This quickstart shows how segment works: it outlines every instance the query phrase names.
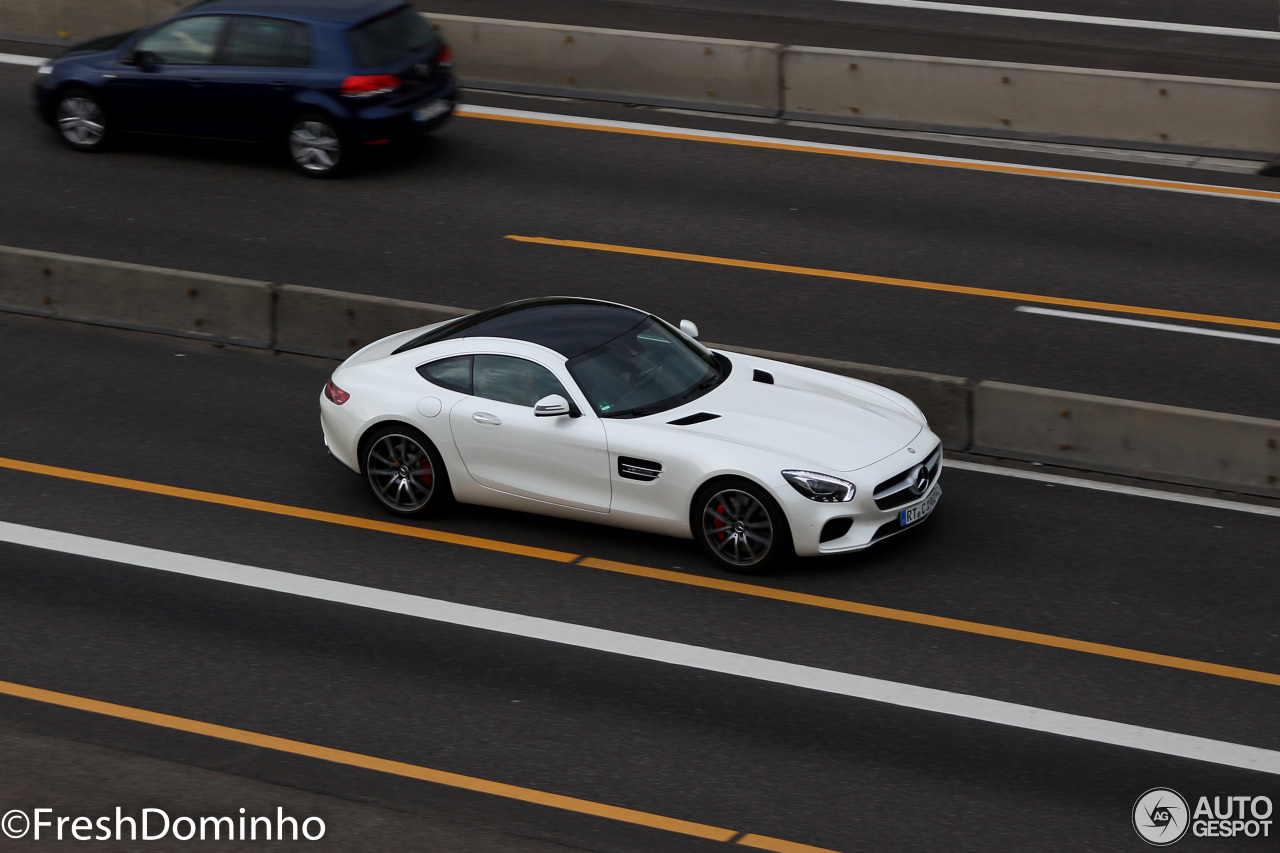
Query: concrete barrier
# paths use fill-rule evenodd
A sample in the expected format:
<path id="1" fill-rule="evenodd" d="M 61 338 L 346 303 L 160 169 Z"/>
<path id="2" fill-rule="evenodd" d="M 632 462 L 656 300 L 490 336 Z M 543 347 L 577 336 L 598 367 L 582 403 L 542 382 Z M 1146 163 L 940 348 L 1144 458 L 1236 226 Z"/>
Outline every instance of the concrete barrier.
<path id="1" fill-rule="evenodd" d="M 291 285 L 282 285 L 276 290 L 274 347 L 278 350 L 330 357 L 342 358 L 367 344 L 393 333 L 472 313 L 472 310 Z"/>
<path id="2" fill-rule="evenodd" d="M 788 117 L 994 130 L 1038 136 L 1065 136 L 1201 148 L 1270 151 L 1280 145 L 1280 84 L 815 48 L 789 46 L 784 53 L 785 111 Z"/>
<path id="3" fill-rule="evenodd" d="M 0 0 L 0 33 L 38 37 L 43 39 L 58 38 L 70 44 L 98 36 L 136 28 L 152 23 L 191 5 L 196 0 Z"/>
<path id="4" fill-rule="evenodd" d="M 64 319 L 210 338 L 257 346 L 270 346 L 272 339 L 272 287 L 261 282 L 28 250 L 0 247 L 0 307 Z"/>
<path id="5" fill-rule="evenodd" d="M 1155 478 L 1213 485 L 1228 484 L 1243 491 L 1280 497 L 1280 421 L 991 382 L 979 382 L 973 390 L 973 445 L 977 450 L 1057 462 L 1066 465 L 1141 474 Z"/>
<path id="6" fill-rule="evenodd" d="M 428 18 L 454 48 L 457 73 L 467 86 L 639 101 L 649 103 L 729 109 L 742 113 L 777 114 L 782 108 L 779 91 L 777 45 L 770 44 L 435 14 L 428 14 Z"/>

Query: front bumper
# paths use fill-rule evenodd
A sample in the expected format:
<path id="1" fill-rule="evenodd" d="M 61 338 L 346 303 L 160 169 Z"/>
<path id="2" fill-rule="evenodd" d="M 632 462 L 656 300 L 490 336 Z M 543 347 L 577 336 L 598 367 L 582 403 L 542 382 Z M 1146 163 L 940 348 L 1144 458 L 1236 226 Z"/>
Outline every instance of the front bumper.
<path id="1" fill-rule="evenodd" d="M 942 464 L 940 441 L 926 430 L 906 448 L 857 473 L 858 492 L 848 503 L 819 503 L 803 497 L 784 482 L 783 488 L 774 490 L 789 521 L 796 553 L 800 556 L 847 553 L 862 550 L 881 540 L 918 526 L 931 517 L 932 511 L 903 525 L 903 514 L 918 510 L 930 501 L 935 508 L 941 495 L 940 477 Z M 892 478 L 931 457 L 936 449 L 939 455 L 937 471 L 924 491 L 910 500 L 882 509 L 876 505 L 875 485 Z"/>

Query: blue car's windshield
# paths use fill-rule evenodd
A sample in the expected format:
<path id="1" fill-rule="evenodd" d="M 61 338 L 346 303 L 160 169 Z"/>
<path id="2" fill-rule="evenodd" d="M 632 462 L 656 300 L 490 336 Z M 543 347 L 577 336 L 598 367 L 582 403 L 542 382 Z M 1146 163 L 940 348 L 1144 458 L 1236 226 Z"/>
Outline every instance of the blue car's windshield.
<path id="1" fill-rule="evenodd" d="M 722 380 L 725 372 L 712 354 L 656 318 L 648 317 L 630 330 L 600 346 L 568 361 L 567 368 L 599 416 L 616 418 L 648 415 L 676 407 L 704 393 Z"/>

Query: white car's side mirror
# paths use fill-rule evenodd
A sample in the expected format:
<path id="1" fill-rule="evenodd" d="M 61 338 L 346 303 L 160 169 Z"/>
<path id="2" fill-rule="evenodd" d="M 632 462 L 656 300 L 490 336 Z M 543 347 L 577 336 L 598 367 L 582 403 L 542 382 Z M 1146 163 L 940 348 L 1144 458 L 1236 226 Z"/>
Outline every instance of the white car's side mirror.
<path id="1" fill-rule="evenodd" d="M 572 410 L 568 401 L 562 396 L 558 394 L 552 394 L 538 400 L 534 407 L 535 417 L 552 417 L 572 414 Z"/>
<path id="2" fill-rule="evenodd" d="M 696 339 L 699 337 L 699 331 L 697 325 L 691 321 L 686 319 L 682 319 L 679 324 L 680 330 L 690 337 Z"/>

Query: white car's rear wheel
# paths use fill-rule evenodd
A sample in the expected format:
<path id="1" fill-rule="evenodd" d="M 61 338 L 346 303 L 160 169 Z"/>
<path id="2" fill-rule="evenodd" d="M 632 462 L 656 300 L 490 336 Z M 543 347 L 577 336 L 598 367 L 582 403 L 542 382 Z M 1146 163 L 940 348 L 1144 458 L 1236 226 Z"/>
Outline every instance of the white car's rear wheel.
<path id="1" fill-rule="evenodd" d="M 392 426 L 377 431 L 365 441 L 362 463 L 366 479 L 375 498 L 384 508 L 398 515 L 409 516 L 425 515 L 440 508 L 448 499 L 450 492 L 447 473 L 436 449 L 420 432 L 404 427 Z"/>
<path id="2" fill-rule="evenodd" d="M 794 553 L 787 521 L 779 505 L 760 487 L 743 479 L 713 483 L 703 488 L 695 499 L 692 517 L 694 535 L 705 552 L 722 568 L 735 573 L 759 574 L 776 567 Z"/>

